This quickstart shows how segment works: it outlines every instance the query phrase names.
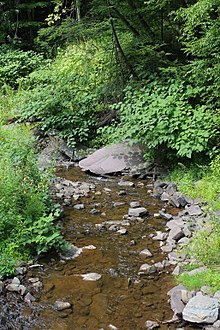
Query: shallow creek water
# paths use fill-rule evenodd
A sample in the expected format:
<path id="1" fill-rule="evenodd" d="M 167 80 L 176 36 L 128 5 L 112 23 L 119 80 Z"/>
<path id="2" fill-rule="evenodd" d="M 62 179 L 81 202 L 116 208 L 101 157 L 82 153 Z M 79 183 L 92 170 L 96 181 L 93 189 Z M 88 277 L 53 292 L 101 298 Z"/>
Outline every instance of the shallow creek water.
<path id="1" fill-rule="evenodd" d="M 38 319 L 43 321 L 40 325 L 32 327 L 30 329 L 71 330 L 93 330 L 106 329 L 108 325 L 112 324 L 120 330 L 139 330 L 146 329 L 145 322 L 149 320 L 162 322 L 172 318 L 172 313 L 169 307 L 167 293 L 175 284 L 167 268 L 159 274 L 147 275 L 138 275 L 141 264 L 161 261 L 166 259 L 166 255 L 161 253 L 159 243 L 148 236 L 158 230 L 165 230 L 164 220 L 153 216 L 163 207 L 161 202 L 152 197 L 149 191 L 152 187 L 152 183 L 148 180 L 141 180 L 132 179 L 135 187 L 119 187 L 120 177 L 113 177 L 108 179 L 93 177 L 81 172 L 79 168 L 75 167 L 67 171 L 58 171 L 57 175 L 72 181 L 89 182 L 96 184 L 96 191 L 89 193 L 74 204 L 83 203 L 86 207 L 81 210 L 77 210 L 72 207 L 65 207 L 65 216 L 61 223 L 67 240 L 79 247 L 93 245 L 97 248 L 93 250 L 84 250 L 80 256 L 70 261 L 62 261 L 56 256 L 46 260 L 39 260 L 45 265 L 45 270 L 33 270 L 31 275 L 39 277 L 43 282 L 43 290 L 40 296 L 40 309 L 38 313 Z M 149 213 L 142 221 L 132 221 L 127 228 L 127 235 L 122 235 L 109 231 L 101 231 L 96 228 L 95 224 L 110 220 L 122 220 L 124 215 L 128 213 L 130 201 L 139 201 L 142 206 L 146 207 Z M 58 311 L 52 307 L 56 300 L 66 301 L 72 304 L 72 308 L 62 311 Z M 93 272 L 98 273 L 102 276 L 100 280 L 94 282 L 84 281 L 80 275 Z M 152 252 L 153 257 L 142 257 L 138 253 L 146 247 Z M 160 329 L 177 329 L 180 325 L 161 324 Z M 96 214 L 89 213 L 95 206 L 100 212 Z M 125 195 L 119 195 L 120 190 L 125 190 Z M 175 213 L 175 209 L 168 211 Z M 105 188 L 111 189 L 106 192 Z"/>

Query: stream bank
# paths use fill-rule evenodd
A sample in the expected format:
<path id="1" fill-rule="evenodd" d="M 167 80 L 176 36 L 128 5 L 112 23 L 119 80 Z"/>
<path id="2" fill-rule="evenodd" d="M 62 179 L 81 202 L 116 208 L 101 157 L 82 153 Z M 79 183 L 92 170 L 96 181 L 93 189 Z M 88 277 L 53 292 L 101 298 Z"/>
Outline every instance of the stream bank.
<path id="1" fill-rule="evenodd" d="M 163 330 L 168 329 L 189 329 L 186 323 L 178 319 L 178 323 L 169 322 L 174 317 L 168 302 L 167 292 L 175 286 L 173 278 L 170 274 L 173 270 L 179 258 L 174 250 L 176 246 L 192 235 L 182 218 L 174 227 L 178 227 L 178 232 L 167 225 L 174 224 L 178 217 L 188 217 L 186 210 L 180 211 L 178 207 L 183 207 L 193 203 L 177 192 L 175 185 L 162 182 L 154 184 L 150 178 L 142 180 L 124 176 L 106 177 L 99 177 L 91 176 L 83 172 L 77 166 L 67 170 L 59 169 L 54 184 L 57 201 L 64 206 L 64 218 L 59 221 L 67 240 L 74 246 L 73 250 L 59 255 L 50 255 L 37 261 L 26 269 L 25 275 L 19 274 L 3 288 L 3 293 L 14 302 L 11 310 L 17 309 L 12 319 L 7 313 L 9 307 L 4 310 L 4 329 L 49 329 L 53 330 L 66 329 L 80 329 L 97 330 L 101 329 L 108 330 L 152 329 L 158 327 Z M 171 307 L 176 315 L 182 313 L 173 304 L 178 295 L 178 302 L 183 299 L 178 294 L 185 291 L 181 288 L 177 293 L 171 294 Z M 166 202 L 171 198 L 174 206 L 170 206 Z M 8 290 L 11 284 L 14 290 Z M 21 292 L 24 285 L 26 290 Z M 193 325 L 190 329 L 197 329 Z"/>

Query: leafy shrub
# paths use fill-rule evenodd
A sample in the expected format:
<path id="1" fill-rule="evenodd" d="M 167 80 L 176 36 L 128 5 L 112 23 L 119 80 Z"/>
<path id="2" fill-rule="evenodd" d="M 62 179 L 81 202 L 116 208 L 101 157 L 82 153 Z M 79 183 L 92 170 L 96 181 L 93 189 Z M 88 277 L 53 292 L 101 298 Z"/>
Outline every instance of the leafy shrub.
<path id="1" fill-rule="evenodd" d="M 39 121 L 41 121 L 40 126 L 46 132 L 52 129 L 57 129 L 61 135 L 67 138 L 68 142 L 73 144 L 77 141 L 83 142 L 92 138 L 97 120 L 98 113 L 105 107 L 103 103 L 108 103 L 108 99 L 111 100 L 113 91 L 109 85 L 114 78 L 114 73 L 110 68 L 111 57 L 100 44 L 92 42 L 75 46 L 70 46 L 65 52 L 61 52 L 54 62 L 50 64 L 43 69 L 31 73 L 27 78 L 23 79 L 22 85 L 22 89 L 18 94 L 18 104 L 19 114 L 23 120 L 33 117 Z"/>
<path id="2" fill-rule="evenodd" d="M 2 122 L 2 124 L 6 123 L 9 119 L 13 117 L 12 109 L 16 104 L 15 95 L 15 91 L 10 87 L 6 85 L 5 85 L 1 88 L 0 89 L 0 125 Z"/>
<path id="3" fill-rule="evenodd" d="M 111 142 L 117 140 L 122 140 L 126 138 L 130 138 L 145 143 L 147 148 L 151 153 L 157 150 L 174 151 L 178 157 L 186 157 L 191 158 L 193 154 L 197 154 L 203 152 L 207 152 L 215 145 L 218 136 L 219 114 L 213 111 L 208 104 L 199 104 L 193 102 L 200 94 L 200 89 L 190 84 L 186 84 L 183 80 L 177 77 L 173 78 L 167 78 L 160 75 L 159 79 L 154 76 L 145 82 L 144 86 L 132 84 L 126 87 L 124 100 L 112 106 L 118 113 L 120 117 L 119 123 L 101 130 L 102 137 Z"/>
<path id="4" fill-rule="evenodd" d="M 27 129 L 23 127 L 11 126 L 0 128 L 0 211 L 1 215 L 0 222 L 0 273 L 12 273 L 14 265 L 20 260 L 26 260 L 31 253 L 38 253 L 45 252 L 53 248 L 61 248 L 65 243 L 58 228 L 54 223 L 54 215 L 50 213 L 51 203 L 48 196 L 49 182 L 49 177 L 38 170 L 36 157 L 31 146 L 32 139 Z"/>
<path id="5" fill-rule="evenodd" d="M 210 162 L 210 166 L 204 165 L 199 165 L 195 164 L 188 167 L 182 164 L 180 164 L 176 167 L 172 171 L 169 176 L 169 180 L 177 182 L 179 189 L 190 197 L 195 198 L 199 197 L 202 198 L 209 203 L 209 205 L 212 209 L 216 210 L 220 209 L 220 183 L 219 179 L 220 175 L 220 156 L 218 156 Z"/>
<path id="6" fill-rule="evenodd" d="M 19 78 L 25 77 L 26 76 L 42 64 L 43 59 L 42 55 L 37 54 L 32 51 L 24 51 L 10 48 L 6 46 L 1 46 L 0 49 L 0 86 L 6 84 L 10 85 L 12 87 L 18 87 L 19 82 Z"/>

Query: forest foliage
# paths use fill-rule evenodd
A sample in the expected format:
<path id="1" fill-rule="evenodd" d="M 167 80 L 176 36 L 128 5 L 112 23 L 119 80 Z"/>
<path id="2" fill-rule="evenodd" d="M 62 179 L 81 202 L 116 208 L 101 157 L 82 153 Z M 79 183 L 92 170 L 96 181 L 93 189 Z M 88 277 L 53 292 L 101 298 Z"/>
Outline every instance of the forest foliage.
<path id="1" fill-rule="evenodd" d="M 220 79 L 220 0 L 214 0 L 93 0 L 19 1 L 12 0 L 0 2 L 0 11 L 2 18 L 0 25 L 0 123 L 5 125 L 12 116 L 20 123 L 32 121 L 45 135 L 54 130 L 72 146 L 78 143 L 97 146 L 130 138 L 144 143 L 146 147 L 146 156 L 155 160 L 168 161 L 174 165 L 180 162 L 187 165 L 190 161 L 217 164 L 220 150 L 220 103 L 219 99 Z M 31 146 L 30 138 L 21 139 L 16 150 L 14 143 L 21 135 L 16 129 L 7 131 L 1 129 L 1 141 L 5 164 L 0 177 L 0 181 L 7 178 L 6 194 L 0 194 L 4 211 L 1 226 L 3 241 L 9 242 L 15 233 L 20 233 L 14 239 L 17 251 L 24 245 L 24 251 L 32 249 L 39 252 L 58 246 L 59 236 L 47 203 L 47 189 L 38 190 L 42 179 L 36 168 L 34 155 L 28 156 L 30 151 L 28 146 L 24 151 L 22 142 Z M 20 173 L 19 167 L 14 167 L 16 153 L 22 167 L 25 158 L 27 172 Z M 14 188 L 13 183 L 16 188 L 13 194 L 13 208 L 9 210 L 7 198 Z M 38 205 L 39 212 L 31 211 L 32 203 Z M 27 180 L 29 187 L 24 186 L 23 174 Z M 42 232 L 42 241 L 38 241 L 37 235 Z M 12 142 L 9 149 L 5 136 Z M 31 196 L 24 196 L 24 190 Z M 24 223 L 27 229 L 23 231 Z"/>

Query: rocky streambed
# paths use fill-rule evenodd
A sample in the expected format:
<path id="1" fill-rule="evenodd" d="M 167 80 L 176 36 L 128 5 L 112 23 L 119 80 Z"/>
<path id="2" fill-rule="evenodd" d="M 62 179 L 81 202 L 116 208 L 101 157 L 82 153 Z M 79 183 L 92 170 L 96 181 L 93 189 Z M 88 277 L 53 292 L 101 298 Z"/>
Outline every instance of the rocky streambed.
<path id="1" fill-rule="evenodd" d="M 94 177 L 82 172 L 77 166 L 67 170 L 59 170 L 54 185 L 54 192 L 59 203 L 63 205 L 65 215 L 60 224 L 67 240 L 72 244 L 71 248 L 59 255 L 55 254 L 17 269 L 17 276 L 2 283 L 0 329 L 6 329 L 103 330 L 181 329 L 220 329 L 218 318 L 219 304 L 219 295 L 210 298 L 205 291 L 189 292 L 182 285 L 176 286 L 172 274 L 178 274 L 183 264 L 189 261 L 183 253 L 177 252 L 177 248 L 188 244 L 193 232 L 207 220 L 199 201 L 193 201 L 177 192 L 175 184 L 163 182 L 152 183 L 150 179 L 141 179 L 122 176 L 110 177 Z"/>

